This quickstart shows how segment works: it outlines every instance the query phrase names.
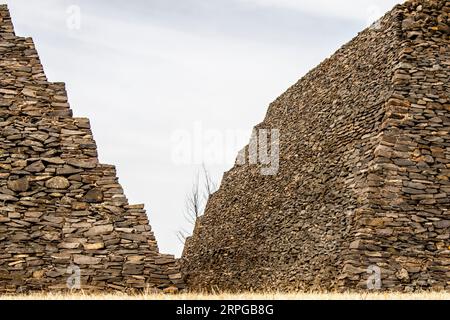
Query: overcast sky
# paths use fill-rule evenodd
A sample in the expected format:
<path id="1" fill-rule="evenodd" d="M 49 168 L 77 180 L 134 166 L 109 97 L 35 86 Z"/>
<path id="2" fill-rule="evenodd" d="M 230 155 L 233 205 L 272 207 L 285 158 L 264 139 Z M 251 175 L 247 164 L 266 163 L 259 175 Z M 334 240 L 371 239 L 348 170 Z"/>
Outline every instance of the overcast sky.
<path id="1" fill-rule="evenodd" d="M 252 127 L 262 121 L 270 103 L 303 75 L 391 8 L 401 0 L 179 0 L 69 0 L 0 0 L 9 5 L 17 35 L 33 37 L 50 81 L 66 82 L 70 101 L 75 116 L 90 118 L 101 162 L 116 165 L 121 183 L 131 203 L 145 203 L 149 218 L 162 252 L 180 255 L 182 247 L 176 236 L 177 230 L 191 228 L 183 217 L 185 198 L 203 161 L 216 181 L 220 181 L 223 172 L 230 168 L 238 151 L 248 142 Z"/>

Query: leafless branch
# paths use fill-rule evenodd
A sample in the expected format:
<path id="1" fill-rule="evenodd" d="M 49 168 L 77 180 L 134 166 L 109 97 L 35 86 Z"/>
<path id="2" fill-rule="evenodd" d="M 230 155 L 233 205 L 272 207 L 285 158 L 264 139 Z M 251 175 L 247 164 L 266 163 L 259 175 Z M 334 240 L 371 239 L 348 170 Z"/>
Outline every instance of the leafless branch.
<path id="1" fill-rule="evenodd" d="M 187 196 L 186 201 L 186 210 L 185 217 L 188 222 L 192 225 L 195 225 L 195 223 L 198 218 L 201 214 L 201 202 L 199 194 L 199 174 L 197 174 L 194 183 L 190 192 Z"/>
<path id="2" fill-rule="evenodd" d="M 204 187 L 205 191 L 204 194 L 204 200 L 207 202 L 209 198 L 216 190 L 217 189 L 216 185 L 213 181 L 204 163 L 203 162 L 202 167 L 204 178 Z"/>
<path id="3" fill-rule="evenodd" d="M 184 217 L 189 224 L 194 227 L 198 219 L 203 213 L 206 204 L 209 198 L 216 190 L 216 185 L 213 181 L 205 165 L 203 163 L 202 167 L 202 171 L 197 173 L 191 190 L 186 198 L 185 211 Z M 178 239 L 183 243 L 190 234 L 184 230 L 180 230 L 177 234 Z M 200 186 L 200 176 L 203 175 L 203 183 L 201 188 Z"/>
<path id="4" fill-rule="evenodd" d="M 177 232 L 177 237 L 180 242 L 184 245 L 188 236 L 189 236 L 189 233 L 184 229 L 181 230 Z"/>

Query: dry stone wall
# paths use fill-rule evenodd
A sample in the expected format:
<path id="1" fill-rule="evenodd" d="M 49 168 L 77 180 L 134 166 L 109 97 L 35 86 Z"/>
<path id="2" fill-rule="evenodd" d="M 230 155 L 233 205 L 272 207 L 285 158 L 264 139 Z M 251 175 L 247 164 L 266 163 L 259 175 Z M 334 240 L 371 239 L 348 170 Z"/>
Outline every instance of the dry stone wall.
<path id="1" fill-rule="evenodd" d="M 221 187 L 209 200 L 205 214 L 197 223 L 193 236 L 187 241 L 182 260 L 182 267 L 188 286 L 194 289 L 248 290 L 317 289 L 359 290 L 366 289 L 371 276 L 379 272 L 382 289 L 399 290 L 437 289 L 450 290 L 450 181 L 450 153 L 449 22 L 450 2 L 420 0 L 398 5 L 377 23 L 365 30 L 308 74 L 270 105 L 266 118 L 256 129 L 280 129 L 280 168 L 275 176 L 262 176 L 258 165 L 237 165 L 224 175 Z"/>
<path id="2" fill-rule="evenodd" d="M 450 290 L 450 96 L 450 60 L 449 23 L 450 1 L 411 1 L 398 9 L 401 20 L 401 42 L 392 80 L 392 95 L 385 104 L 385 113 L 382 126 L 366 186 L 364 204 L 356 212 L 357 221 L 353 240 L 346 258 L 344 272 L 341 278 L 347 286 L 364 286 L 363 269 L 371 265 L 378 265 L 384 277 L 383 286 L 389 288 Z"/>
<path id="3" fill-rule="evenodd" d="M 67 279 L 74 275 L 74 269 L 80 268 L 81 288 L 85 290 L 128 290 L 150 288 L 184 287 L 178 265 L 173 256 L 160 254 L 143 205 L 130 205 L 117 178 L 114 166 L 99 164 L 96 147 L 88 119 L 72 117 L 64 84 L 48 82 L 32 40 L 16 36 L 7 7 L 1 4 L 0 9 L 0 293 L 36 290 L 67 289 Z"/>

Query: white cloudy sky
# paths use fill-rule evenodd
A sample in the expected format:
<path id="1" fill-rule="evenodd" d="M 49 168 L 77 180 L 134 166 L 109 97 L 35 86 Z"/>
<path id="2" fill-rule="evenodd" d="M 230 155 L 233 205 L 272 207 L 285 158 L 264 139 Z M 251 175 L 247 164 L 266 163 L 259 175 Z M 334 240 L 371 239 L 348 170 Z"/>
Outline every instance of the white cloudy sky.
<path id="1" fill-rule="evenodd" d="M 183 216 L 185 198 L 201 163 L 205 162 L 215 180 L 219 181 L 223 172 L 230 168 L 236 153 L 248 141 L 252 127 L 263 119 L 269 103 L 303 75 L 401 0 L 127 0 L 0 0 L 9 5 L 18 36 L 33 36 L 49 80 L 66 82 L 70 100 L 75 116 L 90 118 L 102 162 L 116 165 L 121 182 L 131 203 L 145 203 L 161 251 L 180 255 L 182 247 L 176 236 L 177 229 L 190 228 Z M 181 162 L 173 154 L 184 150 L 192 152 L 192 160 Z M 69 28 L 75 20 L 73 6 L 80 9 L 81 24 L 79 29 Z M 179 142 L 187 143 L 190 137 L 193 143 L 180 150 Z M 188 136 L 183 140 L 173 140 L 183 132 Z M 236 136 L 236 142 L 228 141 Z"/>

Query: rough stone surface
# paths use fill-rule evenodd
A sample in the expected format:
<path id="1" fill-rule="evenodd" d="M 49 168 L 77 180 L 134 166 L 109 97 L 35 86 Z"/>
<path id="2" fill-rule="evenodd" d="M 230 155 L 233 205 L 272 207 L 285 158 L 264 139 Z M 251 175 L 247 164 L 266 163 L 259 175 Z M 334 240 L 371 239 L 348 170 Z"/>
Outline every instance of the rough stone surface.
<path id="1" fill-rule="evenodd" d="M 29 182 L 27 177 L 26 177 L 15 180 L 12 180 L 7 183 L 9 189 L 16 192 L 24 192 L 28 190 L 29 188 Z"/>
<path id="2" fill-rule="evenodd" d="M 50 179 L 49 179 L 45 184 L 46 187 L 52 189 L 65 189 L 69 188 L 70 184 L 69 180 L 63 177 L 54 177 Z"/>
<path id="3" fill-rule="evenodd" d="M 192 238 L 188 239 L 182 259 L 182 268 L 188 286 L 194 289 L 213 289 L 236 290 L 324 289 L 353 290 L 367 289 L 368 272 L 377 266 L 381 272 L 382 289 L 397 290 L 450 290 L 450 116 L 449 80 L 450 76 L 449 25 L 450 1 L 415 0 L 397 6 L 372 27 L 365 30 L 308 74 L 270 105 L 266 118 L 256 129 L 280 129 L 280 170 L 276 176 L 260 176 L 260 165 L 237 165 L 224 175 L 221 187 L 209 200 L 204 216 L 198 221 Z"/>
<path id="4" fill-rule="evenodd" d="M 83 198 L 84 201 L 90 203 L 100 203 L 103 201 L 104 197 L 102 190 L 99 188 L 96 188 L 89 190 Z"/>
<path id="5" fill-rule="evenodd" d="M 98 163 L 96 144 L 93 138 L 88 119 L 72 117 L 64 84 L 48 82 L 31 38 L 16 37 L 7 7 L 0 4 L 0 293 L 67 289 L 66 285 L 74 266 L 79 266 L 81 273 L 81 288 L 85 290 L 117 290 L 124 291 L 142 289 L 149 287 L 157 289 L 184 287 L 177 262 L 173 256 L 160 254 L 143 205 L 129 205 L 117 178 L 114 166 Z M 162 259 L 165 263 L 157 264 Z"/>

